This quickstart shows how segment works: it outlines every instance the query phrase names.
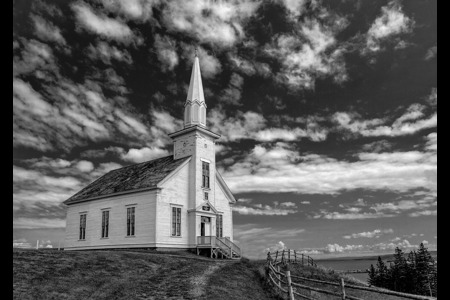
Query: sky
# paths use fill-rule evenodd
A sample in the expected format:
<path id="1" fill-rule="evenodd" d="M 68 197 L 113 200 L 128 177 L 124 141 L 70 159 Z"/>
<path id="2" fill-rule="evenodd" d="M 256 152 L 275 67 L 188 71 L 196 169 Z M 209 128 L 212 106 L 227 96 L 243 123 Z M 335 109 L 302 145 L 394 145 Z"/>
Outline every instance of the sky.
<path id="1" fill-rule="evenodd" d="M 433 251 L 437 246 L 437 3 L 431 0 L 393 1 L 310 1 L 302 0 L 252 1 L 248 0 L 218 1 L 105 0 L 91 1 L 17 1 L 13 3 L 13 247 L 35 247 L 37 239 L 42 247 L 63 247 L 66 209 L 62 202 L 100 176 L 113 169 L 172 154 L 172 143 L 167 134 L 182 129 L 183 110 L 196 46 L 198 51 L 207 108 L 207 128 L 222 135 L 216 146 L 217 168 L 238 200 L 234 208 L 234 237 L 246 257 L 263 259 L 268 251 L 286 248 L 302 251 L 315 258 L 393 253 L 396 246 L 408 252 L 422 242 Z"/>

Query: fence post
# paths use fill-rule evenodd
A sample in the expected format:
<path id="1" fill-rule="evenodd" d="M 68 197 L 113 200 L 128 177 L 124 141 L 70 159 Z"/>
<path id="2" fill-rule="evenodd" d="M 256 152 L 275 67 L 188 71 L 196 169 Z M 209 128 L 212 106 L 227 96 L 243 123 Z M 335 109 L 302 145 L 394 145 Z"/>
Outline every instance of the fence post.
<path id="1" fill-rule="evenodd" d="M 297 263 L 296 250 L 294 250 L 294 263 L 296 264 Z"/>
<path id="2" fill-rule="evenodd" d="M 302 266 L 304 266 L 304 254 L 302 252 Z"/>
<path id="3" fill-rule="evenodd" d="M 284 253 L 285 251 L 283 248 L 282 254 L 282 258 L 281 259 L 282 263 L 285 263 L 284 257 Z"/>
<path id="4" fill-rule="evenodd" d="M 278 285 L 280 289 L 281 287 L 281 275 L 277 274 L 275 274 L 278 280 Z M 278 264 L 277 267 L 277 271 L 280 272 L 280 268 Z"/>
<path id="5" fill-rule="evenodd" d="M 292 283 L 290 273 L 289 267 L 288 264 L 285 272 L 287 280 L 288 286 L 287 286 L 289 298 L 289 300 L 295 300 L 292 287 Z"/>
<path id="6" fill-rule="evenodd" d="M 346 299 L 345 288 L 344 280 L 345 279 L 341 278 L 341 283 L 342 299 L 344 300 Z"/>
<path id="7" fill-rule="evenodd" d="M 289 248 L 288 253 L 288 262 L 290 263 L 291 262 L 290 258 L 290 254 L 291 250 Z"/>

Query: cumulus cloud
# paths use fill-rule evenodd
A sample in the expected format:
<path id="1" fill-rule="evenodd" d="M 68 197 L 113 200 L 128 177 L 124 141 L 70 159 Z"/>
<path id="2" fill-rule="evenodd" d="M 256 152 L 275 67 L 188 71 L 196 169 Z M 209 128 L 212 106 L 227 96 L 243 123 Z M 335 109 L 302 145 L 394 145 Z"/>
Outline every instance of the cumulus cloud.
<path id="1" fill-rule="evenodd" d="M 37 36 L 42 39 L 48 41 L 56 42 L 58 44 L 62 45 L 66 45 L 66 41 L 62 35 L 61 30 L 49 21 L 37 15 L 32 15 L 31 18 L 33 20 L 34 26 L 35 31 Z"/>
<path id="2" fill-rule="evenodd" d="M 160 3 L 160 0 L 101 0 L 102 4 L 108 11 L 113 12 L 133 21 L 137 21 L 144 22 L 149 20 L 153 16 L 152 8 Z"/>
<path id="3" fill-rule="evenodd" d="M 252 139 L 261 142 L 290 141 L 297 141 L 304 138 L 317 142 L 326 140 L 329 130 L 321 126 L 313 120 L 308 121 L 303 128 L 299 127 L 269 127 L 267 124 L 268 122 L 263 115 L 252 111 L 243 112 L 237 111 L 233 117 L 228 117 L 219 109 L 214 109 L 209 112 L 208 123 L 212 130 L 221 134 L 224 141 L 234 141 L 242 139 Z"/>
<path id="4" fill-rule="evenodd" d="M 166 150 L 157 148 L 150 148 L 146 147 L 138 149 L 132 148 L 127 151 L 126 152 L 123 148 L 117 147 L 115 149 L 120 156 L 121 160 L 137 163 L 143 162 L 151 160 L 162 157 L 166 156 L 170 153 Z"/>
<path id="5" fill-rule="evenodd" d="M 94 164 L 92 162 L 84 160 L 81 160 L 76 164 L 76 168 L 82 172 L 91 172 L 94 168 Z"/>
<path id="6" fill-rule="evenodd" d="M 297 212 L 297 205 L 292 202 L 284 202 L 280 203 L 276 201 L 273 206 L 268 205 L 256 204 L 251 204 L 246 206 L 238 205 L 233 206 L 233 211 L 243 215 L 263 215 L 267 216 L 280 215 L 284 215 L 293 214 Z M 241 201 L 238 202 L 241 203 Z"/>
<path id="7" fill-rule="evenodd" d="M 370 28 L 367 33 L 365 51 L 369 51 L 373 52 L 381 50 L 381 44 L 382 42 L 398 35 L 411 32 L 414 26 L 414 21 L 404 14 L 398 1 L 392 1 L 382 8 L 381 15 L 377 17 Z"/>
<path id="8" fill-rule="evenodd" d="M 296 23 L 298 27 L 294 34 L 283 34 L 275 37 L 271 44 L 267 44 L 264 49 L 267 54 L 277 59 L 279 59 L 283 67 L 276 75 L 276 80 L 295 90 L 302 89 L 313 89 L 315 86 L 315 80 L 319 77 L 330 77 L 337 83 L 341 83 L 347 80 L 347 74 L 345 62 L 343 56 L 346 50 L 336 45 L 335 36 L 347 26 L 348 22 L 346 18 L 330 12 L 323 8 L 317 11 L 314 18 L 305 18 L 303 22 Z"/>
<path id="9" fill-rule="evenodd" d="M 399 192 L 405 192 L 419 186 L 431 191 L 436 190 L 436 154 L 432 153 L 415 151 L 386 153 L 357 153 L 354 161 L 339 160 L 324 155 L 310 154 L 299 155 L 299 152 L 282 143 L 277 143 L 276 145 L 263 147 L 257 144 L 250 153 L 221 172 L 232 190 L 239 192 L 261 191 L 274 192 L 294 192 L 312 194 L 337 194 L 344 190 L 364 189 L 375 190 L 387 190 Z M 336 218 L 355 217 L 355 214 L 345 214 L 338 213 L 329 215 L 329 218 Z M 379 213 L 359 214 L 358 217 L 378 217 Z"/>
<path id="10" fill-rule="evenodd" d="M 189 35 L 204 43 L 209 43 L 218 47 L 230 47 L 245 37 L 242 23 L 251 16 L 258 6 L 258 2 L 242 0 L 232 2 L 197 0 L 188 2 L 182 1 L 183 2 L 172 1 L 167 3 L 162 12 L 163 21 L 170 31 L 181 32 Z"/>
<path id="11" fill-rule="evenodd" d="M 100 60 L 104 63 L 110 65 L 115 61 L 123 62 L 130 65 L 133 61 L 132 57 L 126 49 L 120 49 L 103 41 L 99 41 L 94 45 L 90 44 L 88 48 L 87 53 L 88 57 L 94 60 Z"/>
<path id="12" fill-rule="evenodd" d="M 392 137 L 398 136 L 411 135 L 425 129 L 433 128 L 437 126 L 437 114 L 436 112 L 427 117 L 424 113 L 425 107 L 419 104 L 411 104 L 408 108 L 402 115 L 393 121 L 391 125 L 386 125 L 389 120 L 377 118 L 368 120 L 362 120 L 357 113 L 339 112 L 335 113 L 332 117 L 332 120 L 337 124 L 339 129 L 343 129 L 348 131 L 355 135 L 359 135 L 369 137 L 387 136 Z"/>
<path id="13" fill-rule="evenodd" d="M 393 230 L 391 229 L 383 229 L 385 230 L 378 229 L 374 229 L 376 230 L 366 232 L 356 233 L 350 235 L 346 235 L 342 237 L 346 239 L 357 238 L 362 238 L 360 237 L 369 238 L 378 238 L 382 235 L 384 234 L 393 233 Z"/>
<path id="14" fill-rule="evenodd" d="M 176 42 L 172 39 L 166 36 L 155 35 L 155 40 L 154 45 L 155 49 L 158 59 L 162 64 L 162 69 L 171 71 L 178 65 L 179 61 L 178 55 L 176 51 Z"/>
<path id="15" fill-rule="evenodd" d="M 131 29 L 124 23 L 119 20 L 110 18 L 99 12 L 94 10 L 92 7 L 85 3 L 77 2 L 71 6 L 74 12 L 79 25 L 80 26 L 88 31 L 99 35 L 106 38 L 129 44 L 131 40 L 135 39 L 135 36 Z"/>

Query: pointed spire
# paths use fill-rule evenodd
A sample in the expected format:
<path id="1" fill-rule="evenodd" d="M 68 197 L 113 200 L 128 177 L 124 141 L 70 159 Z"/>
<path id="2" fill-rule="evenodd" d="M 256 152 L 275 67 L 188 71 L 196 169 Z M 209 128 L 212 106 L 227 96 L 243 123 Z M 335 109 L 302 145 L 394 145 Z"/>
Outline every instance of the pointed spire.
<path id="1" fill-rule="evenodd" d="M 196 100 L 200 102 L 205 102 L 201 77 L 200 67 L 199 63 L 199 59 L 196 52 L 195 60 L 194 58 L 194 64 L 192 69 L 190 83 L 187 97 L 187 101 L 194 101 Z"/>
<path id="2" fill-rule="evenodd" d="M 195 48 L 195 55 L 194 62 L 191 74 L 190 83 L 186 101 L 185 105 L 184 128 L 192 125 L 197 125 L 206 126 L 206 105 L 204 95 L 200 69 L 199 59 L 197 55 L 197 48 Z"/>

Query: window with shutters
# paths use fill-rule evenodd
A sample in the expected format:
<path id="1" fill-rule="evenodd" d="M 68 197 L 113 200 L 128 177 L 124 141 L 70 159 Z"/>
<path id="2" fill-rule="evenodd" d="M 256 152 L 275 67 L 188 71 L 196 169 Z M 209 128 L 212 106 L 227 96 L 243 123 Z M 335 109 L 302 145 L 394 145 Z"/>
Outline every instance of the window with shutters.
<path id="1" fill-rule="evenodd" d="M 181 236 L 181 208 L 179 207 L 172 207 L 172 236 Z"/>
<path id="2" fill-rule="evenodd" d="M 135 207 L 131 207 L 127 208 L 127 236 L 134 236 L 135 234 Z"/>
<path id="3" fill-rule="evenodd" d="M 108 237 L 109 229 L 109 211 L 102 211 L 102 221 L 101 236 L 102 238 L 106 238 Z"/>
<path id="4" fill-rule="evenodd" d="M 223 237 L 223 216 L 221 215 L 217 215 L 216 218 L 216 237 Z"/>
<path id="5" fill-rule="evenodd" d="M 209 163 L 207 162 L 202 161 L 202 187 L 205 188 L 209 188 L 210 186 L 210 172 Z"/>
<path id="6" fill-rule="evenodd" d="M 80 240 L 85 240 L 86 228 L 86 214 L 81 214 L 80 217 L 79 237 Z"/>

